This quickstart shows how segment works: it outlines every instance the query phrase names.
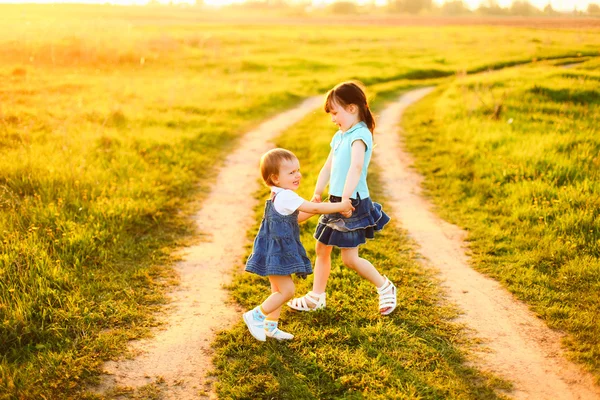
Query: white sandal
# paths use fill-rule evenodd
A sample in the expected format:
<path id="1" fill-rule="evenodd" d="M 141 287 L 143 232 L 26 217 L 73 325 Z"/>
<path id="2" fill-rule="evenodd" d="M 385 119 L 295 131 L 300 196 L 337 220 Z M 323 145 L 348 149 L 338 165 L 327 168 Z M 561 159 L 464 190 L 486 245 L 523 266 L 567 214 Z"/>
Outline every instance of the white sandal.
<path id="1" fill-rule="evenodd" d="M 311 291 L 302 297 L 293 299 L 288 301 L 287 305 L 291 308 L 295 310 L 302 311 L 314 311 L 325 308 L 326 304 L 326 292 L 319 295 Z M 310 302 L 313 307 L 309 307 L 308 302 Z"/>
<path id="2" fill-rule="evenodd" d="M 381 315 L 388 315 L 393 312 L 397 305 L 396 287 L 388 278 L 384 276 L 385 280 L 386 280 L 382 287 L 377 289 L 379 296 L 379 308 Z"/>

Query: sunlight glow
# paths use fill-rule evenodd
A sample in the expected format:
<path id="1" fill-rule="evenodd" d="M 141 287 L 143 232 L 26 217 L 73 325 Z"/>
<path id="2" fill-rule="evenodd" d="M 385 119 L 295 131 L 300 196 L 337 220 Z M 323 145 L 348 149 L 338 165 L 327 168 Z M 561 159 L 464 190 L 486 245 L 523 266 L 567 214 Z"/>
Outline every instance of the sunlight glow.
<path id="1" fill-rule="evenodd" d="M 144 5 L 149 3 L 149 0 L 0 0 L 0 3 L 20 4 L 31 3 L 45 4 L 56 3 L 98 4 L 133 5 Z M 554 10 L 561 11 L 572 11 L 575 9 L 581 11 L 586 11 L 589 4 L 600 4 L 600 0 L 527 0 L 533 5 L 541 9 L 550 4 Z M 247 0 L 204 0 L 204 4 L 216 7 L 243 3 Z M 477 9 L 482 3 L 485 4 L 487 0 L 463 0 L 466 6 L 471 9 Z M 161 3 L 188 4 L 194 4 L 196 0 L 157 0 Z M 313 6 L 324 6 L 340 0 L 312 0 Z M 512 0 L 496 0 L 497 4 L 503 7 L 510 7 Z M 353 1 L 359 4 L 365 4 L 372 3 L 374 0 L 343 0 L 346 1 Z M 388 3 L 388 0 L 375 0 L 376 5 L 384 5 Z M 303 0 L 286 0 L 292 3 L 297 3 L 304 2 Z M 435 3 L 442 4 L 448 0 L 434 0 Z"/>
<path id="2" fill-rule="evenodd" d="M 600 4 L 599 0 L 528 0 L 531 4 L 540 9 L 542 9 L 550 3 L 554 10 L 561 11 L 572 11 L 575 9 L 585 11 L 590 3 Z M 486 0 L 463 0 L 466 5 L 471 9 L 477 9 L 482 3 L 485 4 Z M 512 4 L 512 0 L 497 0 L 497 4 L 504 8 L 508 7 Z M 444 2 L 442 1 L 436 1 L 439 4 Z"/>

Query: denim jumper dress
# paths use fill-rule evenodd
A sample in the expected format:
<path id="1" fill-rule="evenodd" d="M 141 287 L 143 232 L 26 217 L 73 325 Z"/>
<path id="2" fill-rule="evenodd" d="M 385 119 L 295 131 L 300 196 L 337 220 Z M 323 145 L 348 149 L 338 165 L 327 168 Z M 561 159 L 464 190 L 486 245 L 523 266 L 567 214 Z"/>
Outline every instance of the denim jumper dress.
<path id="1" fill-rule="evenodd" d="M 311 263 L 300 240 L 300 230 L 298 222 L 298 210 L 288 216 L 277 213 L 273 204 L 275 196 L 270 200 L 266 200 L 264 214 L 257 236 L 254 241 L 253 250 L 247 261 L 245 270 L 262 276 L 277 275 L 290 275 L 295 274 L 303 279 L 313 272 Z"/>

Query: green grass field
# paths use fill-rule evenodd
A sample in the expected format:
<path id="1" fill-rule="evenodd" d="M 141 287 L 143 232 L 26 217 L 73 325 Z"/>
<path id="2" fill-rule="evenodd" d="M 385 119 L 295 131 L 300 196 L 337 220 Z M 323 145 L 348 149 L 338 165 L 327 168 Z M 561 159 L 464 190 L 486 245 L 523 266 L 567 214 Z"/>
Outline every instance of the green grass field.
<path id="1" fill-rule="evenodd" d="M 157 322 L 152 314 L 164 304 L 164 289 L 177 281 L 171 270 L 173 250 L 196 237 L 188 217 L 214 182 L 216 169 L 243 134 L 268 116 L 292 106 L 306 96 L 322 93 L 339 81 L 354 78 L 378 87 L 379 99 L 434 78 L 452 81 L 458 72 L 476 72 L 545 59 L 591 58 L 585 64 L 592 70 L 597 56 L 597 31 L 578 29 L 538 29 L 495 27 L 356 27 L 302 24 L 291 26 L 197 22 L 200 16 L 190 9 L 163 9 L 98 6 L 37 6 L 1 5 L 0 10 L 0 155 L 0 398 L 83 398 L 82 390 L 100 371 L 101 362 L 123 351 L 128 339 L 145 334 Z M 405 294 L 423 300 L 423 327 L 410 321 L 394 335 L 413 335 L 426 354 L 434 353 L 450 383 L 439 384 L 438 378 L 411 370 L 410 361 L 424 358 L 408 351 L 406 364 L 386 366 L 391 377 L 401 370 L 417 377 L 397 393 L 463 393 L 490 392 L 495 382 L 461 366 L 461 351 L 448 344 L 455 328 L 444 318 L 451 312 L 435 306 L 436 290 L 427 274 L 411 263 L 401 231 L 390 229 L 388 241 L 401 243 L 381 249 L 381 258 L 401 257 L 419 290 Z M 358 320 L 346 326 L 337 326 L 325 315 L 333 336 L 361 327 L 354 338 L 369 340 Z M 306 157 L 308 149 L 297 145 L 305 170 L 318 168 L 320 157 Z M 543 84 L 534 96 L 551 96 L 563 89 Z M 340 375 L 336 372 L 327 393 L 337 393 Z M 562 73 L 596 76 L 583 68 Z M 373 379 L 378 372 L 370 369 L 366 374 Z M 578 346 L 586 342 L 573 335 Z M 332 133 L 324 129 L 323 141 Z M 435 370 L 433 363 L 422 368 Z"/>
<path id="2" fill-rule="evenodd" d="M 599 73 L 588 68 L 598 62 L 596 58 L 571 69 L 558 67 L 530 66 L 483 76 L 475 76 L 456 80 L 410 110 L 403 125 L 408 133 L 407 146 L 417 158 L 417 166 L 426 176 L 425 185 L 444 217 L 468 229 L 474 266 L 500 281 L 521 299 L 528 303 L 551 327 L 568 333 L 566 344 L 573 358 L 583 363 L 596 377 L 600 377 L 600 176 L 600 96 L 598 89 Z M 502 103 L 502 111 L 497 120 L 491 118 L 493 105 Z"/>

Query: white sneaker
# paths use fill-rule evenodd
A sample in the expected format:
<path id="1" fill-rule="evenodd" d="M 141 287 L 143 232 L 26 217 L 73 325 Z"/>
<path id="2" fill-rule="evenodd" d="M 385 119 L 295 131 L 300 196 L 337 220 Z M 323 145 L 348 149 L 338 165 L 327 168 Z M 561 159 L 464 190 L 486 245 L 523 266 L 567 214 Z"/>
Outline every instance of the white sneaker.
<path id="1" fill-rule="evenodd" d="M 253 309 L 243 314 L 243 318 L 249 330 L 253 337 L 260 341 L 266 341 L 266 334 L 264 328 L 264 319 L 263 321 L 255 319 L 253 315 Z"/>
<path id="2" fill-rule="evenodd" d="M 265 332 L 266 336 L 272 338 L 276 339 L 280 341 L 285 340 L 290 340 L 294 338 L 294 335 L 291 334 L 287 332 L 281 330 L 277 328 L 276 327 L 273 331 L 265 330 Z"/>

